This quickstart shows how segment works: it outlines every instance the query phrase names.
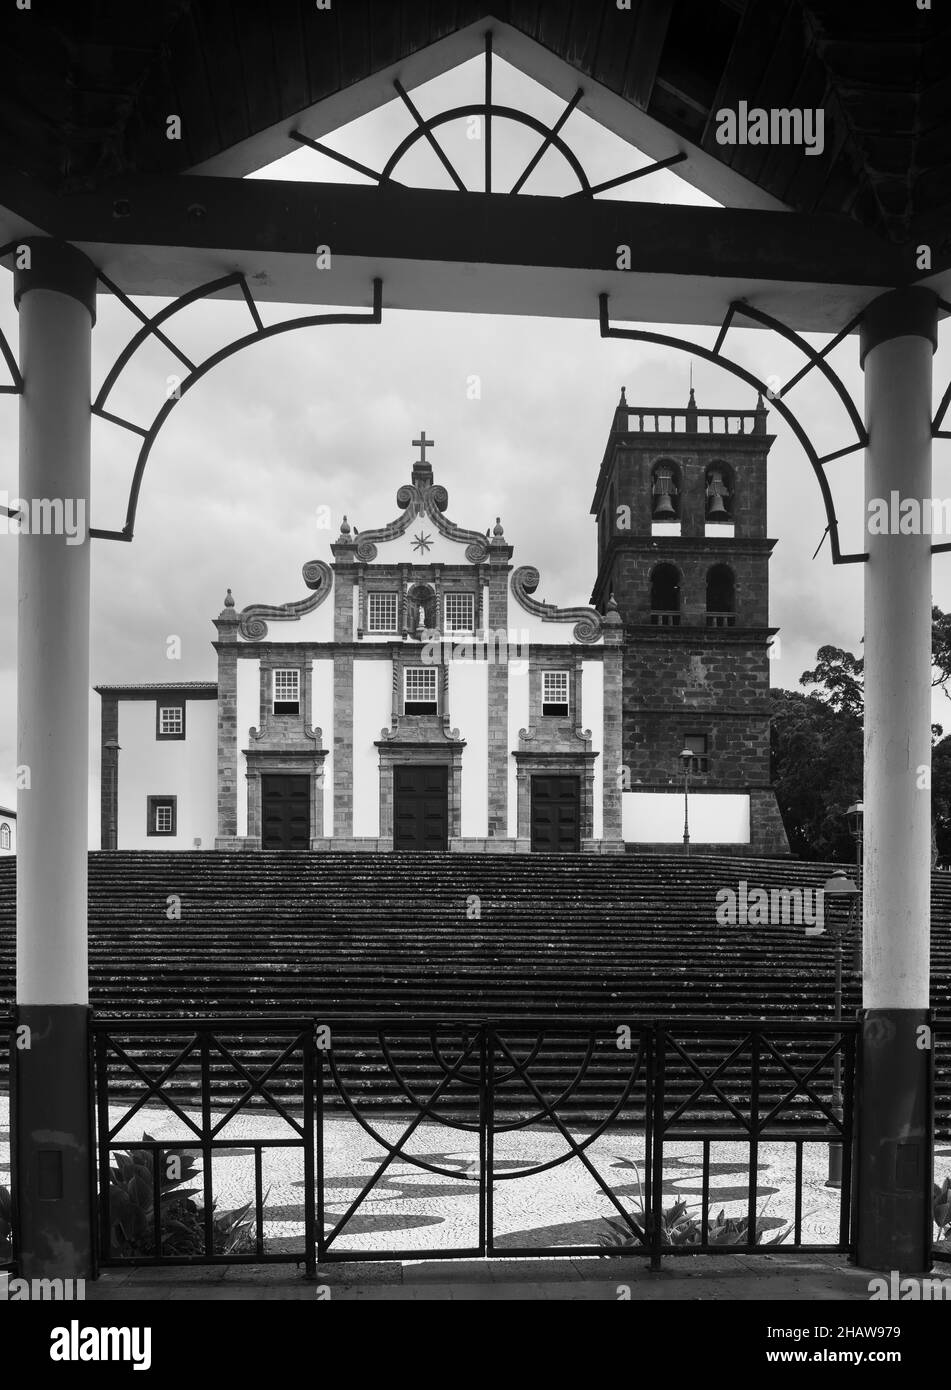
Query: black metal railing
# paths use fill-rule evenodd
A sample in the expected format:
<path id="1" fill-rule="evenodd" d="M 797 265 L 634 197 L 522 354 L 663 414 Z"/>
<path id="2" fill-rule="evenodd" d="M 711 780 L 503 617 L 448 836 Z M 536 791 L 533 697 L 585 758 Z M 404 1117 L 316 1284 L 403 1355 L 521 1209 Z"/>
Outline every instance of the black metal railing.
<path id="1" fill-rule="evenodd" d="M 827 1219 L 819 1232 L 832 1238 L 803 1244 L 804 1147 L 840 1145 L 844 1156 L 851 1155 L 857 1023 L 844 1020 L 824 1025 L 809 1023 L 742 1023 L 680 1022 L 655 1026 L 654 1142 L 651 1259 L 656 1268 L 662 1255 L 713 1252 L 724 1254 L 753 1249 L 785 1230 L 782 1249 L 839 1252 L 850 1250 L 851 1163 L 845 1158 L 834 1220 Z M 701 1215 L 690 1240 L 670 1240 L 663 1217 L 663 1183 L 670 1144 L 700 1144 Z M 745 1210 L 737 1217 L 711 1221 L 711 1145 L 738 1143 L 745 1149 Z M 759 1157 L 765 1145 L 785 1145 L 793 1150 L 792 1213 L 784 1220 L 765 1216 L 759 1207 Z"/>
<path id="2" fill-rule="evenodd" d="M 748 1252 L 780 1240 L 783 1251 L 850 1251 L 850 1162 L 843 1162 L 841 1190 L 823 1192 L 823 1228 L 807 1229 L 806 1197 L 825 1177 L 830 1144 L 850 1155 L 856 1023 L 801 1023 L 498 1018 L 494 1019 L 330 1017 L 134 1022 L 96 1018 L 92 1024 L 99 1198 L 99 1254 L 102 1265 L 295 1261 L 313 1275 L 319 1262 L 492 1256 L 641 1255 L 656 1265 L 667 1254 Z M 782 1187 L 762 1183 L 764 1170 L 781 1177 Z M 236 1243 L 233 1208 L 243 1209 Z"/>
<path id="3" fill-rule="evenodd" d="M 93 1018 L 92 1033 L 99 1200 L 98 1259 L 101 1265 L 298 1262 L 315 1273 L 314 1134 L 315 1037 L 312 1019 L 295 1019 L 132 1022 Z M 266 1242 L 265 1225 L 289 1214 L 266 1205 L 264 1159 L 276 1151 L 298 1153 L 300 1202 L 290 1213 L 302 1230 L 301 1241 Z M 176 1120 L 175 1135 L 134 1135 L 130 1125 L 147 1108 L 154 1127 L 154 1106 L 166 1122 Z M 251 1158 L 242 1175 L 233 1175 L 235 1160 Z M 293 1187 L 285 1171 L 277 1176 L 283 1190 Z"/>
<path id="4" fill-rule="evenodd" d="M 850 1172 L 838 1193 L 827 1198 L 827 1238 L 804 1239 L 805 1147 L 818 1146 L 823 1161 L 814 1163 L 824 1176 L 829 1145 L 840 1144 L 850 1154 L 856 1023 L 849 1021 L 825 1025 L 654 1023 L 608 1020 L 364 1021 L 327 1019 L 330 1044 L 320 1055 L 319 1145 L 324 1146 L 333 1114 L 343 1108 L 378 1148 L 381 1158 L 340 1212 L 327 1216 L 337 1187 L 322 1156 L 318 1163 L 319 1261 L 493 1255 L 648 1255 L 655 1264 L 667 1253 L 746 1253 L 782 1232 L 784 1250 L 849 1251 Z M 406 1245 L 374 1241 L 360 1219 L 368 1204 L 385 1202 L 410 1170 L 439 1177 L 433 1200 L 468 1182 L 477 1201 L 464 1243 Z M 790 1146 L 794 1155 L 786 1220 L 758 1211 L 760 1157 L 765 1144 Z M 576 1170 L 566 1190 L 551 1206 L 561 1220 L 518 1230 L 519 1210 L 539 1210 L 539 1179 L 570 1163 Z M 721 1220 L 712 1207 L 736 1204 L 737 1198 L 712 1191 L 712 1151 L 717 1144 L 733 1146 L 727 1167 L 738 1174 L 745 1203 L 741 1214 Z M 699 1214 L 680 1204 L 684 1182 L 700 1182 Z M 839 1057 L 844 1103 L 835 1106 L 835 1057 Z M 412 1142 L 426 1122 L 426 1153 L 413 1153 Z M 379 1117 L 386 1112 L 395 1128 L 387 1133 Z M 393 1163 L 407 1164 L 394 1179 Z M 417 1195 L 426 1187 L 408 1179 Z M 499 1212 L 507 1187 L 512 1195 Z"/>
<path id="5" fill-rule="evenodd" d="M 535 1255 L 553 1252 L 531 1229 L 498 1235 L 499 1199 L 508 1211 L 532 1209 L 523 1185 L 569 1161 L 577 1163 L 589 1189 L 642 1245 L 635 1222 L 615 1191 L 594 1146 L 614 1127 L 650 1124 L 649 1028 L 626 1023 L 620 1041 L 616 1022 L 497 1020 L 467 1023 L 450 1020 L 387 1021 L 325 1020 L 331 1042 L 320 1054 L 318 1117 L 318 1220 L 320 1261 L 496 1255 Z M 462 1243 L 416 1245 L 412 1249 L 394 1244 L 344 1245 L 348 1235 L 361 1234 L 359 1219 L 369 1200 L 387 1196 L 387 1173 L 397 1159 L 414 1170 L 454 1184 L 468 1184 L 477 1200 Z M 337 1185 L 324 1157 L 332 1112 L 343 1110 L 379 1148 L 381 1159 L 340 1214 L 327 1215 Z M 555 1253 L 579 1255 L 604 1253 L 586 1229 Z M 540 1127 L 546 1127 L 557 1148 L 534 1156 L 530 1152 Z M 426 1153 L 415 1153 L 410 1143 L 426 1121 Z"/>

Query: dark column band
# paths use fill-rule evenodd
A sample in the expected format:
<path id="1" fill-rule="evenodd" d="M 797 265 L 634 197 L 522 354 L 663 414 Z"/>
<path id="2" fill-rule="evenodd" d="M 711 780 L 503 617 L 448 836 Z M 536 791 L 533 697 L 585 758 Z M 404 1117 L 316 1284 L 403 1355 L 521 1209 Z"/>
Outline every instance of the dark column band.
<path id="1" fill-rule="evenodd" d="M 17 308 L 23 295 L 32 289 L 50 289 L 73 297 L 86 307 L 94 325 L 96 320 L 96 297 L 97 275 L 96 268 L 86 255 L 70 244 L 48 237 L 25 237 L 14 247 L 14 298 Z M 18 267 L 20 247 L 30 247 L 30 269 Z"/>
<path id="2" fill-rule="evenodd" d="M 863 366 L 868 352 L 882 343 L 901 336 L 920 336 L 930 339 L 933 352 L 937 345 L 937 319 L 938 297 L 931 291 L 917 286 L 890 291 L 879 297 L 866 308 L 860 329 L 860 361 Z"/>

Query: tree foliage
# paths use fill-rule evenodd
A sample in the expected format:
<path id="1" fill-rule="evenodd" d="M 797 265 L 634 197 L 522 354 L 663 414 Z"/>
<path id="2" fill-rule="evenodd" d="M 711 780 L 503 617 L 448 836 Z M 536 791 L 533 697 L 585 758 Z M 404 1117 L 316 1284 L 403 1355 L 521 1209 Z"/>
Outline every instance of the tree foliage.
<path id="1" fill-rule="evenodd" d="M 863 734 L 861 718 L 848 710 L 839 709 L 815 694 L 776 689 L 771 691 L 771 773 L 791 850 L 799 858 L 814 860 L 854 861 L 855 847 L 846 822 L 846 808 L 861 796 L 862 782 Z"/>
<path id="2" fill-rule="evenodd" d="M 771 774 L 792 851 L 800 858 L 853 861 L 856 850 L 845 819 L 848 806 L 862 797 L 863 775 L 864 662 L 861 657 L 830 644 L 818 648 L 815 666 L 799 678 L 804 691 L 771 689 Z M 941 862 L 951 862 L 951 735 L 944 737 L 940 725 L 933 725 L 932 804 L 935 852 Z M 951 697 L 951 617 L 935 605 L 932 610 L 932 685 Z"/>
<path id="3" fill-rule="evenodd" d="M 861 720 L 864 709 L 864 661 L 845 650 L 829 645 L 824 645 L 818 649 L 815 668 L 802 673 L 800 685 L 817 687 L 811 694 L 834 712 L 847 714 Z"/>

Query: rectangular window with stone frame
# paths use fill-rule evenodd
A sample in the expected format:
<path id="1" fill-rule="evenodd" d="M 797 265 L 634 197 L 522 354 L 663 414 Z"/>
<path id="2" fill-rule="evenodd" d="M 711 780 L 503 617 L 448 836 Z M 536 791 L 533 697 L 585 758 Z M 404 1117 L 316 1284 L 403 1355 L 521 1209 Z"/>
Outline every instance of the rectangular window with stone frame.
<path id="1" fill-rule="evenodd" d="M 296 669 L 279 668 L 273 671 L 273 714 L 278 715 L 297 715 L 300 711 L 300 672 Z"/>
<path id="2" fill-rule="evenodd" d="M 473 593 L 449 591 L 444 596 L 444 633 L 448 635 L 473 633 L 475 618 L 475 597 Z"/>
<path id="3" fill-rule="evenodd" d="M 177 796 L 148 796 L 147 801 L 147 835 L 152 836 L 174 836 L 177 832 Z"/>
<path id="4" fill-rule="evenodd" d="M 404 672 L 404 702 L 403 709 L 404 715 L 438 714 L 438 693 L 437 670 L 434 665 L 425 667 L 405 667 Z"/>
<path id="5" fill-rule="evenodd" d="M 397 632 L 399 628 L 399 595 L 394 591 L 370 591 L 367 596 L 367 620 L 366 631 L 371 632 Z"/>
<path id="6" fill-rule="evenodd" d="M 703 733 L 689 733 L 684 736 L 683 748 L 691 751 L 693 755 L 690 766 L 691 775 L 703 775 L 709 772 L 709 759 L 708 736 Z"/>
<path id="7" fill-rule="evenodd" d="M 156 739 L 161 740 L 183 740 L 185 736 L 185 711 L 184 702 L 167 703 L 160 700 L 157 704 L 156 711 Z"/>
<path id="8" fill-rule="evenodd" d="M 570 713 L 569 696 L 569 672 L 565 670 L 555 670 L 542 672 L 542 716 L 566 716 Z"/>

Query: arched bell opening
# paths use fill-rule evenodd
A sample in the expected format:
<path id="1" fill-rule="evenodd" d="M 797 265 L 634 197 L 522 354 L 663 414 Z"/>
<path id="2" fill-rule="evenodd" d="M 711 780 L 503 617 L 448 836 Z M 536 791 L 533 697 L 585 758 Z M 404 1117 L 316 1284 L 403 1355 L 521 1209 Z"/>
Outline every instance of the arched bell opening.
<path id="1" fill-rule="evenodd" d="M 682 472 L 679 465 L 671 459 L 661 459 L 656 462 L 651 471 L 651 512 L 652 534 L 680 535 L 683 486 Z"/>
<path id="2" fill-rule="evenodd" d="M 722 460 L 715 460 L 706 468 L 704 482 L 705 520 L 707 526 L 728 526 L 734 523 L 735 476 L 732 467 Z"/>
<path id="3" fill-rule="evenodd" d="M 728 565 L 720 563 L 713 566 L 708 570 L 706 578 L 706 625 L 710 627 L 735 627 L 736 620 L 735 575 Z"/>
<path id="4" fill-rule="evenodd" d="M 651 573 L 650 582 L 650 621 L 653 626 L 679 626 L 681 621 L 681 593 L 680 574 L 675 565 L 663 563 L 656 566 Z"/>

